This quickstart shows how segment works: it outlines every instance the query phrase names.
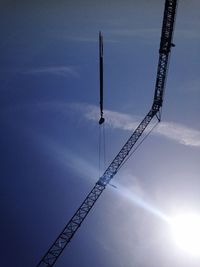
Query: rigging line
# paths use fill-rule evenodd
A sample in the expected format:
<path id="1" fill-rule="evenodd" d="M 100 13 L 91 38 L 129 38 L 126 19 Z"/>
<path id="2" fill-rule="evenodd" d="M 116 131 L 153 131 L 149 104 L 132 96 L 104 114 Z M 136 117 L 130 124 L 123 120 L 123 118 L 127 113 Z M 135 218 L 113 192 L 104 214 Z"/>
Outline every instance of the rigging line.
<path id="1" fill-rule="evenodd" d="M 105 135 L 106 137 L 105 132 L 105 122 L 103 125 L 103 152 L 104 160 L 103 158 L 104 164 L 104 170 L 106 166 L 106 140 Z"/>
<path id="2" fill-rule="evenodd" d="M 140 146 L 146 139 L 156 127 L 159 123 L 160 122 L 159 119 L 156 123 L 144 137 L 140 142 L 130 154 L 121 165 L 118 170 L 120 170 L 122 167 L 130 158 L 136 151 Z"/>
<path id="3" fill-rule="evenodd" d="M 105 133 L 105 128 L 103 123 L 102 127 L 100 124 L 99 127 L 99 141 L 98 148 L 99 152 L 98 150 L 99 158 L 99 177 L 100 177 L 103 170 L 105 169 L 106 165 L 106 150 Z"/>
<path id="4" fill-rule="evenodd" d="M 98 154 L 99 168 L 99 178 L 101 174 L 101 127 L 99 124 L 99 133 L 98 148 L 99 151 L 98 152 L 99 156 Z"/>

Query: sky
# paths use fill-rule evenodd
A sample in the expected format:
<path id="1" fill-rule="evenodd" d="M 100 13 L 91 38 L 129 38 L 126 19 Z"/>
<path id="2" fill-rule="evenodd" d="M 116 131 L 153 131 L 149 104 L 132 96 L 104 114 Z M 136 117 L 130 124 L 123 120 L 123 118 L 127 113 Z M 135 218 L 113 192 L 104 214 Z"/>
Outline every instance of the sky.
<path id="1" fill-rule="evenodd" d="M 1 247 L 0 251 L 2 267 L 20 267 L 35 266 L 56 238 L 97 181 L 104 168 L 99 169 L 99 105 L 98 32 L 102 31 L 104 38 L 104 88 L 106 167 L 110 163 L 151 107 L 155 84 L 164 0 L 116 1 L 60 1 L 47 0 L 24 1 L 0 0 L 0 78 L 1 108 L 0 119 L 1 127 L 0 136 L 1 166 L 0 191 L 0 208 L 1 216 L 0 225 Z M 88 266 L 121 267 L 195 267 L 199 266 L 200 258 L 190 256 L 175 245 L 165 218 L 184 211 L 195 211 L 200 213 L 200 163 L 200 128 L 199 119 L 200 79 L 199 75 L 200 61 L 199 49 L 200 45 L 200 17 L 199 12 L 200 4 L 198 0 L 180 0 L 179 2 L 173 42 L 177 45 L 172 50 L 162 113 L 162 120 L 134 154 L 119 171 L 111 183 L 116 187 L 108 186 L 80 228 L 55 265 L 59 267 L 84 267 Z M 156 124 L 154 119 L 148 130 Z"/>

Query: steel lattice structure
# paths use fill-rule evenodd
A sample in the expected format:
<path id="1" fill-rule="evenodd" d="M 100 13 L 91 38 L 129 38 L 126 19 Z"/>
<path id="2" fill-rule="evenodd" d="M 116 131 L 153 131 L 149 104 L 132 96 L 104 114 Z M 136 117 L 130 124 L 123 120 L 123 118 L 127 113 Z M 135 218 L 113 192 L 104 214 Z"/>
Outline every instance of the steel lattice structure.
<path id="1" fill-rule="evenodd" d="M 140 137 L 155 115 L 157 116 L 162 106 L 165 84 L 168 66 L 169 57 L 171 48 L 174 46 L 172 42 L 173 33 L 175 17 L 176 16 L 177 0 L 166 0 L 165 3 L 162 31 L 161 36 L 159 53 L 159 57 L 155 90 L 154 98 L 152 106 L 150 110 L 139 125 L 125 144 L 104 173 L 99 179 L 91 191 L 77 210 L 73 216 L 67 224 L 61 233 L 40 261 L 36 267 L 42 267 L 53 266 L 57 260 L 80 226 L 106 187 L 106 186 L 116 174 L 120 167 L 127 157 L 129 153 Z"/>

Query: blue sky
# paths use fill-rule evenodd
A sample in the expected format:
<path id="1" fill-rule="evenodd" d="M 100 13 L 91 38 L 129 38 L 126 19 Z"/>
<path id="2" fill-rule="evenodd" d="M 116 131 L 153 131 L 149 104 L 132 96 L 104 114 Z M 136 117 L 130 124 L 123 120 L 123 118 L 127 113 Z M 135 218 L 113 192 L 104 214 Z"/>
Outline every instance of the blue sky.
<path id="1" fill-rule="evenodd" d="M 0 182 L 1 212 L 1 267 L 20 266 L 34 266 L 58 235 L 97 180 L 99 175 L 98 162 L 99 111 L 98 50 L 98 31 L 102 30 L 104 37 L 104 48 L 106 155 L 107 165 L 113 159 L 132 132 L 148 111 L 152 103 L 156 74 L 164 1 L 59 1 L 0 1 L 0 26 L 1 38 L 0 42 L 1 142 L 1 178 Z M 180 0 L 179 3 L 174 38 L 175 47 L 172 51 L 163 108 L 162 121 L 129 161 L 123 167 L 112 181 L 117 189 L 109 186 L 100 198 L 82 226 L 57 262 L 58 267 L 70 266 L 74 267 L 97 266 L 112 267 L 153 266 L 174 267 L 199 266 L 200 258 L 193 258 L 177 248 L 170 237 L 169 230 L 164 218 L 185 210 L 195 210 L 200 212 L 199 176 L 200 138 L 199 112 L 200 86 L 199 70 L 200 66 L 199 54 L 200 40 L 199 29 L 200 25 L 199 0 Z"/>

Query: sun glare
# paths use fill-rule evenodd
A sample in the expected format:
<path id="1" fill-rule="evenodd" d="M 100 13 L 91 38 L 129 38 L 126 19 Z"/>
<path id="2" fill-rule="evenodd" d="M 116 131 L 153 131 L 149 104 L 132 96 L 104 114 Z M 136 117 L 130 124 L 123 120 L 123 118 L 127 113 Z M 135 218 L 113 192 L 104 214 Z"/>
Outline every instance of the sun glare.
<path id="1" fill-rule="evenodd" d="M 176 216 L 174 218 L 170 220 L 170 222 L 173 238 L 178 246 L 179 247 L 186 252 L 194 256 L 199 256 L 200 258 L 200 216 L 196 214 L 184 214 Z"/>

